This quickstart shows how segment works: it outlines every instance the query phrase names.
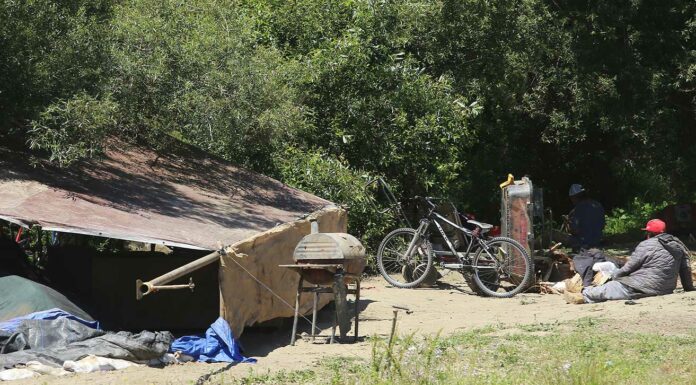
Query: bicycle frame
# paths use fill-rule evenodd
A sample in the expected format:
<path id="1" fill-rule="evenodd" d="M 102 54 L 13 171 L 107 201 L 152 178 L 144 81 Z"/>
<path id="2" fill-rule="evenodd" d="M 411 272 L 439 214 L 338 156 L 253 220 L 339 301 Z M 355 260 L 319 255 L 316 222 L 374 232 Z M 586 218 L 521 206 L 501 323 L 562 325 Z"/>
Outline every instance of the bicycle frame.
<path id="1" fill-rule="evenodd" d="M 450 251 L 433 251 L 436 256 L 456 256 L 462 265 L 461 267 L 474 267 L 470 262 L 469 254 L 476 240 L 480 246 L 487 248 L 472 231 L 453 222 L 431 209 L 431 211 L 426 218 L 421 219 L 419 226 L 416 231 L 418 236 L 413 239 L 407 250 L 406 255 L 411 255 L 413 249 L 422 237 L 427 237 L 431 225 L 433 223 L 443 238 Z M 467 243 L 465 252 L 458 252 L 450 239 L 445 232 L 440 221 L 441 221 L 453 227 L 458 231 L 464 234 Z"/>

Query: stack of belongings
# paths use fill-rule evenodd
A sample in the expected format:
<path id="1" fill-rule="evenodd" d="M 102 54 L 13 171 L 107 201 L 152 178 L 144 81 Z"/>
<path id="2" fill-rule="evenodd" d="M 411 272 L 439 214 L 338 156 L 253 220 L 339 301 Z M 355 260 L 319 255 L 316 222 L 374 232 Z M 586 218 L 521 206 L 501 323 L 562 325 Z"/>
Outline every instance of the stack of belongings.
<path id="1" fill-rule="evenodd" d="M 572 278 L 566 279 L 555 284 L 551 288 L 553 293 L 561 294 L 565 292 L 576 293 L 580 293 L 584 287 L 591 286 L 599 286 L 604 284 L 610 280 L 614 272 L 619 269 L 619 265 L 623 265 L 621 258 L 610 257 L 606 257 L 607 260 L 593 263 L 589 269 L 583 269 L 583 275 L 576 273 Z"/>
<path id="2" fill-rule="evenodd" d="M 17 276 L 0 277 L 0 292 L 13 294 L 0 296 L 0 382 L 46 375 L 62 376 L 66 374 L 116 370 L 142 365 L 157 366 L 193 361 L 204 362 L 256 362 L 243 356 L 227 322 L 220 318 L 214 322 L 203 336 L 185 336 L 175 340 L 170 332 L 110 332 L 102 330 L 99 323 L 60 293 L 42 284 Z M 49 306 L 57 307 L 42 310 Z"/>
<path id="3" fill-rule="evenodd" d="M 605 283 L 611 279 L 611 271 L 618 269 L 612 262 L 599 262 L 594 265 L 593 269 L 595 272 L 594 277 L 591 283 L 592 286 L 598 286 Z M 565 292 L 580 293 L 584 287 L 582 277 L 576 273 L 572 278 L 566 279 L 552 286 L 552 288 L 556 293 L 561 294 Z"/>
<path id="4" fill-rule="evenodd" d="M 0 381 L 33 377 L 44 374 L 61 376 L 73 372 L 86 372 L 121 369 L 155 359 L 159 359 L 167 353 L 174 337 L 168 332 L 153 332 L 145 331 L 135 334 L 127 332 L 107 332 L 100 329 L 98 322 L 83 319 L 58 309 L 51 309 L 0 323 Z"/>

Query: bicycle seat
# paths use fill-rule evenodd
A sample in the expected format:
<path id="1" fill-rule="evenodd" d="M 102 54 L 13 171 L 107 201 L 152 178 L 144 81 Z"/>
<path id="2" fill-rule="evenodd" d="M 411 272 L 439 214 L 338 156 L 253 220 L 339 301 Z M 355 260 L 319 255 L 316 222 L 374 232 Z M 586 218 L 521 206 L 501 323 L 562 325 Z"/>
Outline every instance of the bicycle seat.
<path id="1" fill-rule="evenodd" d="M 472 224 L 476 226 L 481 228 L 483 231 L 487 231 L 492 229 L 493 225 L 480 222 L 473 220 L 467 220 L 467 223 Z"/>

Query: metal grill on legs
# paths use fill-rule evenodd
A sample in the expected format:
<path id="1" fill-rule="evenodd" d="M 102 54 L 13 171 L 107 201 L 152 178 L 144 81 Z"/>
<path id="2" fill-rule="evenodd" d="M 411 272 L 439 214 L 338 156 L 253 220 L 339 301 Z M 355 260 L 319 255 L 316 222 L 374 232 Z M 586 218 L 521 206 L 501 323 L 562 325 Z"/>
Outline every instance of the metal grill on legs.
<path id="1" fill-rule="evenodd" d="M 345 340 L 351 325 L 351 318 L 355 318 L 354 341 L 358 338 L 359 315 L 360 281 L 362 273 L 365 267 L 365 247 L 354 237 L 345 233 L 319 233 L 317 221 L 311 221 L 311 233 L 303 238 L 296 247 L 293 254 L 294 264 L 280 266 L 295 270 L 300 276 L 296 297 L 293 327 L 290 345 L 294 345 L 296 339 L 298 319 L 300 315 L 300 301 L 302 293 L 311 293 L 313 297 L 311 337 L 313 341 L 316 335 L 317 312 L 319 293 L 333 293 L 336 311 L 331 336 L 331 343 L 335 340 L 336 328 L 338 327 L 341 340 Z M 347 298 L 348 294 L 355 295 L 354 307 L 350 309 Z"/>

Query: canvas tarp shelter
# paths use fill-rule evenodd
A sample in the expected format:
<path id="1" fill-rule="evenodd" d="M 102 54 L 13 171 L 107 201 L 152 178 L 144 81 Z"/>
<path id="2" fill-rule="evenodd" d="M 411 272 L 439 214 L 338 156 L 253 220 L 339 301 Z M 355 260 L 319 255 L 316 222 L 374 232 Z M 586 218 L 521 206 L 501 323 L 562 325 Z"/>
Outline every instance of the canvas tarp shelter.
<path id="1" fill-rule="evenodd" d="M 345 212 L 328 201 L 285 185 L 273 179 L 232 165 L 181 143 L 170 147 L 164 152 L 113 140 L 107 148 L 103 157 L 82 161 L 68 168 L 57 168 L 29 154 L 0 148 L 0 218 L 24 226 L 39 225 L 43 229 L 205 250 L 217 249 L 218 242 L 231 246 L 246 258 L 233 257 L 247 268 L 248 273 L 234 263 L 225 263 L 220 270 L 221 315 L 228 320 L 238 336 L 245 325 L 292 314 L 290 310 L 252 278 L 251 273 L 287 301 L 292 302 L 297 282 L 293 273 L 277 265 L 290 262 L 294 246 L 302 236 L 309 233 L 308 214 L 317 217 L 322 231 L 342 232 L 346 230 Z"/>

